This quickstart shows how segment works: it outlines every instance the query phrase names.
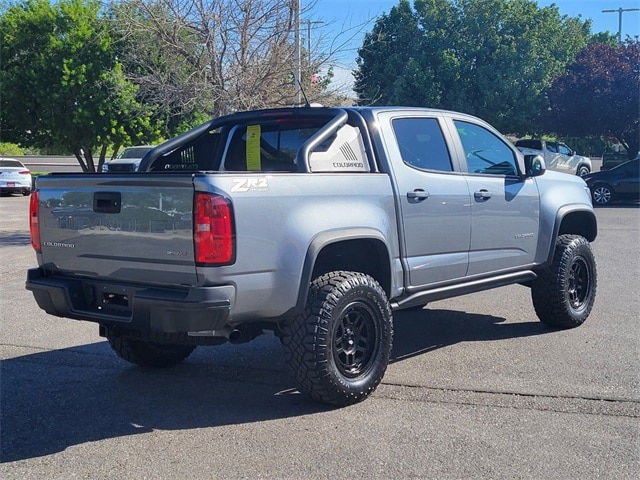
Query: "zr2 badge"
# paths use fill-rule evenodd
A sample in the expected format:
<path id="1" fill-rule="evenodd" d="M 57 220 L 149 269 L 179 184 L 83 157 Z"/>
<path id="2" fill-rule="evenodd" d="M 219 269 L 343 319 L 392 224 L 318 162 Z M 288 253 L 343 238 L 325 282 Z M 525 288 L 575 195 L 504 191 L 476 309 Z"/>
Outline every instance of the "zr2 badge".
<path id="1" fill-rule="evenodd" d="M 264 177 L 260 178 L 236 178 L 232 179 L 233 185 L 231 192 L 234 193 L 259 192 L 263 192 L 269 190 L 268 178 Z"/>

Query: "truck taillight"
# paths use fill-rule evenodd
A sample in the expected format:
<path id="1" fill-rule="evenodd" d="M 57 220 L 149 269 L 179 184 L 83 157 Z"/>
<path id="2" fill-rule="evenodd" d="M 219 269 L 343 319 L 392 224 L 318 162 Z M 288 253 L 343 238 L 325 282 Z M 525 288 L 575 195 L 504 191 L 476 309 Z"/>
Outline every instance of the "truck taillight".
<path id="1" fill-rule="evenodd" d="M 208 266 L 232 264 L 235 260 L 235 243 L 232 208 L 230 202 L 221 196 L 207 193 L 196 193 L 194 204 L 194 228 L 195 260 L 198 265 Z"/>
<path id="2" fill-rule="evenodd" d="M 29 215 L 31 244 L 34 249 L 37 253 L 41 252 L 40 230 L 39 223 L 39 199 L 38 192 L 34 191 L 31 195 L 30 200 Z"/>

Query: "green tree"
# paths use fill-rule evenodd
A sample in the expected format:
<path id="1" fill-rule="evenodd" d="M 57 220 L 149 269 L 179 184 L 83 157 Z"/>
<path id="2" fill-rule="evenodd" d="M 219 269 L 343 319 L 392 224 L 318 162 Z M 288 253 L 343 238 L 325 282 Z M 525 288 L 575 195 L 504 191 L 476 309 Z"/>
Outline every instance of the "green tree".
<path id="1" fill-rule="evenodd" d="M 583 136 L 593 135 L 616 138 L 627 151 L 629 158 L 635 158 L 640 148 L 640 40 L 628 40 L 619 45 L 592 43 L 579 53 L 574 63 L 570 65 L 567 72 L 554 80 L 548 92 L 551 107 L 545 118 L 546 129 L 562 135 Z"/>
<path id="2" fill-rule="evenodd" d="M 372 31 L 366 36 L 358 57 L 355 88 L 361 104 L 400 104 L 437 107 L 464 111 L 487 119 L 504 132 L 519 133 L 528 131 L 539 113 L 546 109 L 547 101 L 544 93 L 552 78 L 562 72 L 589 38 L 590 22 L 561 16 L 556 6 L 540 8 L 531 0 L 415 0 L 413 11 L 408 0 L 400 0 L 390 13 L 379 18 Z M 385 61 L 393 67 L 385 69 Z"/>
<path id="3" fill-rule="evenodd" d="M 207 70 L 206 64 L 202 62 L 203 43 L 199 39 L 197 29 L 182 29 L 179 24 L 180 9 L 167 8 L 163 1 L 118 0 L 110 4 L 108 12 L 109 30 L 112 36 L 118 59 L 121 63 L 125 77 L 138 87 L 137 98 L 147 106 L 152 106 L 155 117 L 161 120 L 165 128 L 163 135 L 170 136 L 182 132 L 209 119 L 211 110 L 210 98 L 205 83 L 200 83 L 202 72 Z"/>
<path id="4" fill-rule="evenodd" d="M 74 154 L 84 171 L 96 171 L 94 156 L 98 159 L 98 172 L 105 159 L 107 149 L 112 148 L 117 151 L 120 145 L 128 143 L 143 143 L 155 139 L 159 132 L 151 126 L 152 111 L 136 99 L 137 87 L 125 79 L 121 64 L 117 61 L 113 42 L 101 13 L 101 3 L 96 0 L 63 0 L 53 3 L 46 0 L 28 0 L 23 3 L 9 6 L 0 17 L 0 35 L 2 66 L 0 81 L 1 140 L 15 142 L 23 146 L 70 152 Z"/>

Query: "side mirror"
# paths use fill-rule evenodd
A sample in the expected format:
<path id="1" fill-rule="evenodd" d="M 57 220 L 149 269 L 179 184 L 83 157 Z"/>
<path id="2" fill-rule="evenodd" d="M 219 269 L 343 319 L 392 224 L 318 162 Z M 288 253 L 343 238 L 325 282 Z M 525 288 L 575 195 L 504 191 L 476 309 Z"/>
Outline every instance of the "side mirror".
<path id="1" fill-rule="evenodd" d="M 541 155 L 524 155 L 525 171 L 525 175 L 528 176 L 533 177 L 542 175 L 546 171 L 546 167 L 544 159 Z"/>

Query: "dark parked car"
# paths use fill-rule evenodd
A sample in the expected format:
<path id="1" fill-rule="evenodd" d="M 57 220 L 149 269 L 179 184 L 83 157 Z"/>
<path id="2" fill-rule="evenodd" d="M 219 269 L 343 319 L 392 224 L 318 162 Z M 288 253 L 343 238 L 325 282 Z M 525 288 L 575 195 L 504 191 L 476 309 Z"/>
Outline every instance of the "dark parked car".
<path id="1" fill-rule="evenodd" d="M 640 159 L 635 159 L 621 164 L 609 170 L 592 173 L 583 177 L 590 189 L 594 205 L 606 205 L 614 201 L 625 200 L 640 200 Z"/>

